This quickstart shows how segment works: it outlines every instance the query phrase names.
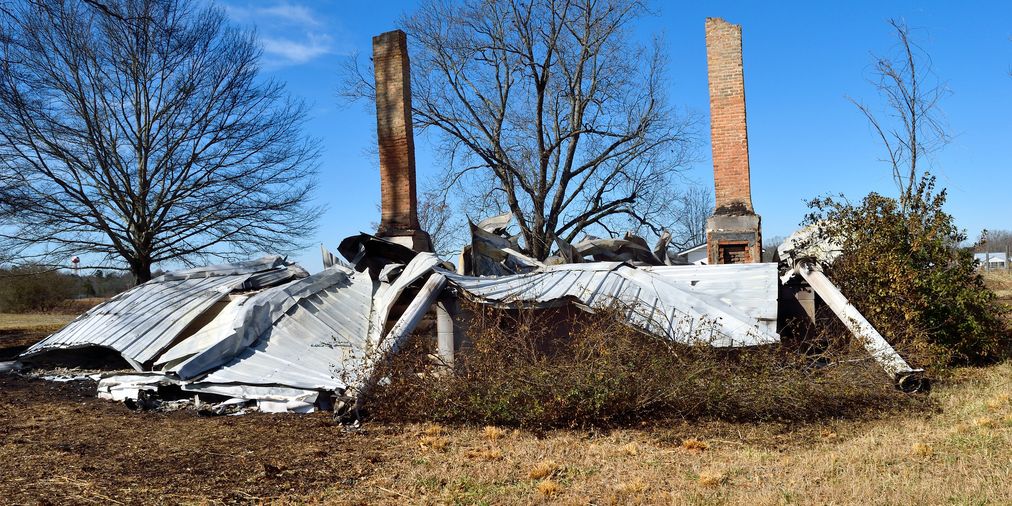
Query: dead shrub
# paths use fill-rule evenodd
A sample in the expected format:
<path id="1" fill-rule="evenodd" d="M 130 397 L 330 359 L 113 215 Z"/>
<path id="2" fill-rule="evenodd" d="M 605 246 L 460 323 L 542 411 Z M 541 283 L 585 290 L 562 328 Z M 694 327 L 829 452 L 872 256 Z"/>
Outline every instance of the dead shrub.
<path id="1" fill-rule="evenodd" d="M 705 470 L 699 473 L 698 482 L 702 487 L 714 488 L 726 482 L 727 478 L 726 474 L 720 471 L 714 470 Z"/>
<path id="2" fill-rule="evenodd" d="M 492 426 L 485 426 L 483 430 L 485 437 L 491 441 L 495 441 L 499 439 L 505 435 L 505 430 L 498 427 Z"/>
<path id="3" fill-rule="evenodd" d="M 534 428 L 623 425 L 668 418 L 715 418 L 734 421 L 808 420 L 859 416 L 889 408 L 923 402 L 896 391 L 886 375 L 865 353 L 842 340 L 824 340 L 817 358 L 778 346 L 727 350 L 704 345 L 684 347 L 626 326 L 619 309 L 592 314 L 567 308 L 545 309 L 497 309 L 473 303 L 464 303 L 471 319 L 467 333 L 472 342 L 455 359 L 453 374 L 432 374 L 433 338 L 416 336 L 382 367 L 385 380 L 366 398 L 365 413 L 377 420 L 412 422 L 425 421 Z"/>
<path id="4" fill-rule="evenodd" d="M 700 453 L 704 451 L 710 447 L 706 442 L 691 438 L 682 441 L 681 448 L 691 453 Z"/>
<path id="5" fill-rule="evenodd" d="M 551 477 L 560 471 L 561 467 L 555 462 L 550 460 L 546 460 L 537 463 L 528 473 L 529 478 L 534 479 L 542 479 Z"/>

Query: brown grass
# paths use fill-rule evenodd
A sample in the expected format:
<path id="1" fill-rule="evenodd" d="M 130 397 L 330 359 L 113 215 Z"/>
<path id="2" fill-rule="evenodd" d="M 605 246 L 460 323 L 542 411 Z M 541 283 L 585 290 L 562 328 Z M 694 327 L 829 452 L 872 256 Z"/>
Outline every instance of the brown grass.
<path id="1" fill-rule="evenodd" d="M 982 271 L 982 275 L 987 286 L 1001 299 L 1003 299 L 1007 302 L 1012 302 L 1012 272 L 1001 270 L 996 270 L 992 271 Z"/>
<path id="2" fill-rule="evenodd" d="M 74 319 L 77 315 L 61 314 L 39 313 L 18 314 L 6 313 L 0 313 L 0 331 L 16 331 L 35 332 L 39 333 L 46 332 L 55 332 Z"/>
<path id="3" fill-rule="evenodd" d="M 545 496 L 539 484 L 533 497 L 523 480 L 546 480 L 562 486 L 549 497 L 560 503 L 674 503 L 678 504 L 719 503 L 778 504 L 786 503 L 891 504 L 923 502 L 925 498 L 940 502 L 1001 504 L 1012 502 L 1012 491 L 1006 486 L 1012 470 L 1012 406 L 1005 394 L 1012 390 L 1012 363 L 986 368 L 957 370 L 952 379 L 936 386 L 933 396 L 936 409 L 921 413 L 906 413 L 872 421 L 840 420 L 797 425 L 772 423 L 753 424 L 673 422 L 665 426 L 597 432 L 553 431 L 541 436 L 523 431 L 502 444 L 503 459 L 492 462 L 454 459 L 451 451 L 445 458 L 410 467 L 400 477 L 416 483 L 396 490 L 411 490 L 410 499 L 424 503 L 485 502 L 523 505 Z M 459 428 L 450 436 L 465 442 L 487 440 L 482 429 Z M 385 487 L 394 483 L 384 478 L 376 478 Z M 368 494 L 353 496 L 366 501 Z"/>
<path id="4" fill-rule="evenodd" d="M 698 482 L 700 486 L 711 488 L 716 487 L 723 483 L 727 480 L 727 476 L 722 471 L 712 470 L 704 470 L 699 473 Z"/>
<path id="5" fill-rule="evenodd" d="M 505 435 L 506 431 L 498 427 L 492 426 L 485 426 L 483 430 L 485 437 L 491 441 L 496 441 Z"/>
<path id="6" fill-rule="evenodd" d="M 552 479 L 546 479 L 539 482 L 537 486 L 538 492 L 542 495 L 551 497 L 556 495 L 560 492 L 562 488 L 560 484 Z"/>
<path id="7" fill-rule="evenodd" d="M 327 415 L 249 415 L 241 417 L 200 418 L 192 413 L 131 413 L 118 404 L 66 394 L 72 385 L 41 383 L 0 375 L 0 430 L 4 436 L 0 451 L 0 497 L 11 503 L 36 503 L 41 496 L 54 503 L 223 503 L 248 502 L 354 504 L 528 504 L 536 502 L 618 504 L 919 504 L 923 503 L 1012 504 L 1012 490 L 1008 486 L 1012 469 L 1012 362 L 984 368 L 959 369 L 935 386 L 931 410 L 895 412 L 876 419 L 749 423 L 668 421 L 635 428 L 534 431 L 511 431 L 491 442 L 483 427 L 447 427 L 429 424 L 366 424 L 352 431 L 333 424 Z M 682 447 L 687 440 L 705 442 L 707 450 L 693 454 Z M 446 440 L 440 451 L 429 446 L 439 439 Z"/>
<path id="8" fill-rule="evenodd" d="M 690 438 L 682 441 L 681 448 L 682 448 L 691 453 L 700 453 L 709 448 L 708 444 L 704 442 L 694 438 Z"/>
<path id="9" fill-rule="evenodd" d="M 492 448 L 488 449 L 476 449 L 468 450 L 465 455 L 470 458 L 489 461 L 500 460 L 503 458 L 503 452 L 497 448 Z"/>
<path id="10" fill-rule="evenodd" d="M 542 479 L 555 475 L 560 469 L 559 464 L 551 460 L 546 460 L 537 463 L 528 473 L 528 477 L 531 479 Z"/>
<path id="11" fill-rule="evenodd" d="M 419 438 L 419 446 L 423 448 L 428 448 L 437 451 L 442 451 L 446 450 L 449 444 L 449 440 L 445 437 L 429 435 L 425 435 Z"/>

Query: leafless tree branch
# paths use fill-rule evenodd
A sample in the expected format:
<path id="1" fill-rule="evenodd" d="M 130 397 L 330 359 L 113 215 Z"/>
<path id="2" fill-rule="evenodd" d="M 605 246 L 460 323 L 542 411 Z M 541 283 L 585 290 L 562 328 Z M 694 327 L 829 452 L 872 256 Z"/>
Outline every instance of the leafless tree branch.
<path id="1" fill-rule="evenodd" d="M 188 0 L 63 0 L 19 3 L 0 19 L 10 39 L 0 44 L 0 187 L 5 190 L 0 209 L 11 221 L 0 229 L 0 237 L 25 248 L 26 255 L 50 258 L 89 253 L 105 262 L 125 262 L 140 283 L 150 278 L 152 264 L 169 261 L 192 262 L 206 258 L 296 249 L 314 228 L 318 210 L 307 204 L 314 182 L 318 150 L 301 132 L 306 108 L 289 98 L 280 83 L 258 79 L 260 52 L 253 33 L 229 26 L 221 10 L 202 7 Z"/>
<path id="2" fill-rule="evenodd" d="M 674 177 L 688 161 L 695 123 L 668 107 L 664 94 L 664 59 L 658 43 L 651 48 L 640 47 L 630 39 L 632 23 L 647 12 L 641 2 L 625 0 L 515 0 L 447 2 L 432 0 L 403 22 L 411 41 L 413 106 L 415 125 L 437 132 L 446 161 L 443 182 L 474 215 L 487 215 L 489 209 L 510 209 L 518 222 L 526 250 L 535 257 L 547 258 L 557 236 L 569 241 L 591 229 L 616 230 L 621 225 L 656 230 L 670 226 L 675 217 Z M 372 98 L 368 74 L 352 62 L 346 72 L 352 85 L 345 88 L 345 96 Z"/>
<path id="3" fill-rule="evenodd" d="M 877 113 L 868 105 L 853 98 L 849 99 L 867 119 L 886 150 L 886 161 L 890 166 L 904 213 L 910 206 L 911 200 L 915 195 L 918 182 L 925 171 L 923 167 L 926 157 L 949 142 L 950 138 L 940 108 L 940 101 L 949 94 L 949 90 L 933 73 L 930 56 L 911 39 L 909 27 L 901 20 L 890 19 L 889 24 L 895 32 L 898 41 L 896 55 L 882 57 L 876 56 L 871 83 L 885 102 L 883 111 Z"/>

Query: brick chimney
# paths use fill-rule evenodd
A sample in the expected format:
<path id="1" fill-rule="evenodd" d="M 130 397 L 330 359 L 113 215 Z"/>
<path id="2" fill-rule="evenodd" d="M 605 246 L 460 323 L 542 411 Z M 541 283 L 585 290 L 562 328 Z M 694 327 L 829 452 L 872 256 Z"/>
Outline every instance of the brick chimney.
<path id="1" fill-rule="evenodd" d="M 751 198 L 742 53 L 741 27 L 717 18 L 707 18 L 705 25 L 711 119 L 711 138 L 714 173 L 716 210 L 707 221 L 707 249 L 709 264 L 760 262 L 761 258 L 760 217 L 754 213 Z"/>
<path id="2" fill-rule="evenodd" d="M 373 37 L 373 57 L 375 72 L 377 133 L 380 162 L 381 192 L 382 203 L 381 220 L 377 235 L 419 251 L 431 251 L 431 243 L 428 234 L 421 230 L 418 222 L 413 131 L 411 119 L 410 66 L 408 55 L 406 33 L 396 30 Z"/>

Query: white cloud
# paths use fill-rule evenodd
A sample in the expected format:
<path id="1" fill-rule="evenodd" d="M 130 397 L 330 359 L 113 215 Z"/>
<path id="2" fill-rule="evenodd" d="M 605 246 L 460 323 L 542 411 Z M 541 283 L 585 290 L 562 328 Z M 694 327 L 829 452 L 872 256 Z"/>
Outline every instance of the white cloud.
<path id="1" fill-rule="evenodd" d="M 335 44 L 333 36 L 319 31 L 319 27 L 323 24 L 321 16 L 310 7 L 285 0 L 256 5 L 249 3 L 239 5 L 231 4 L 224 4 L 226 14 L 234 21 L 255 25 L 259 33 L 268 65 L 273 67 L 304 64 L 322 56 L 333 53 Z"/>
<path id="2" fill-rule="evenodd" d="M 275 63 L 286 64 L 303 64 L 316 58 L 333 52 L 333 37 L 324 34 L 307 33 L 305 40 L 295 40 L 287 38 L 263 36 L 262 41 L 265 53 L 277 57 L 280 61 Z"/>
<path id="3" fill-rule="evenodd" d="M 282 2 L 272 6 L 257 9 L 257 13 L 262 17 L 280 18 L 291 22 L 314 27 L 319 25 L 320 23 L 315 14 L 307 7 L 286 2 Z"/>

